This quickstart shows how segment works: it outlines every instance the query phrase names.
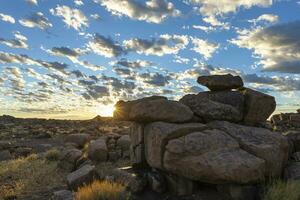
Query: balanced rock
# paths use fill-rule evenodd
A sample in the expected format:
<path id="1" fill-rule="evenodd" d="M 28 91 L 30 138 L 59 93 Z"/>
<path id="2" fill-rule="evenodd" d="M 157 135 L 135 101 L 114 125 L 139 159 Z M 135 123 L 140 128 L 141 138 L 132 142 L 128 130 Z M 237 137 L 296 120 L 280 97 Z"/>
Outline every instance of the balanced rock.
<path id="1" fill-rule="evenodd" d="M 156 96 L 145 98 L 130 102 L 116 103 L 116 111 L 114 115 L 119 119 L 132 121 L 143 122 L 161 121 L 172 122 L 185 122 L 191 120 L 193 116 L 193 112 L 186 106 L 180 103 L 175 101 L 171 101 L 161 97 Z"/>
<path id="2" fill-rule="evenodd" d="M 244 122 L 247 124 L 256 124 L 261 122 L 265 122 L 274 111 L 276 107 L 276 102 L 274 97 L 248 88 L 243 88 L 239 90 L 245 97 L 245 107 Z"/>
<path id="3" fill-rule="evenodd" d="M 150 96 L 152 97 L 147 97 L 131 101 L 128 101 L 126 102 L 122 100 L 118 101 L 115 105 L 115 110 L 113 114 L 113 116 L 115 119 L 122 120 L 129 120 L 129 114 L 131 110 L 132 107 L 136 104 L 141 102 L 150 101 L 154 100 L 163 99 L 167 100 L 167 98 L 162 96 Z"/>
<path id="4" fill-rule="evenodd" d="M 198 83 L 207 87 L 212 91 L 216 91 L 227 90 L 236 89 L 243 86 L 243 82 L 240 76 L 234 76 L 230 74 L 226 74 L 228 75 L 220 75 L 202 76 L 198 77 L 197 83 L 198 81 Z"/>
<path id="5" fill-rule="evenodd" d="M 186 95 L 180 100 L 181 103 L 189 107 L 193 111 L 195 115 L 199 117 L 204 121 L 220 120 L 224 120 L 233 122 L 237 122 L 242 121 L 243 117 L 243 96 L 242 96 L 235 92 L 230 92 L 214 93 L 212 94 L 204 92 L 204 93 L 200 92 L 200 93 L 196 95 L 192 94 Z M 232 98 L 232 102 L 230 102 L 230 95 Z"/>
<path id="6" fill-rule="evenodd" d="M 247 126 L 240 125 L 227 122 L 223 121 L 210 122 L 209 127 L 217 129 L 222 130 L 237 141 L 242 149 L 264 160 L 266 164 L 266 176 L 273 177 L 279 177 L 284 167 L 287 162 L 288 157 L 289 147 L 287 139 L 279 133 L 273 132 L 267 129 Z"/>

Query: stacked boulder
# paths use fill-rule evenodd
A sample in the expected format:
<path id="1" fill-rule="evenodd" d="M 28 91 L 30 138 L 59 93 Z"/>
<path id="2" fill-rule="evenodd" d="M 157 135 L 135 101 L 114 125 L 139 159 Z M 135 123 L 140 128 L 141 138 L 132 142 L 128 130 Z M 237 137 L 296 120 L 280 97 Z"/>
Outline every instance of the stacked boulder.
<path id="1" fill-rule="evenodd" d="M 272 124 L 274 128 L 282 131 L 290 129 L 296 129 L 300 130 L 300 109 L 298 109 L 296 113 L 283 113 L 277 114 L 272 116 L 271 121 Z"/>
<path id="2" fill-rule="evenodd" d="M 244 87 L 241 77 L 229 75 L 202 76 L 198 78 L 198 83 L 208 87 L 212 91 L 196 94 L 188 94 L 178 101 L 171 101 L 164 97 L 155 96 L 127 102 L 121 101 L 117 102 L 114 117 L 121 120 L 134 121 L 130 134 L 131 140 L 130 154 L 133 166 L 142 168 L 149 167 L 164 176 L 169 191 L 178 195 L 185 195 L 193 193 L 199 189 L 199 185 L 209 185 L 222 191 L 227 190 L 231 199 L 247 199 L 241 196 L 248 192 L 242 192 L 236 196 L 230 194 L 230 188 L 236 187 L 240 189 L 251 188 L 269 178 L 281 177 L 288 158 L 288 140 L 280 134 L 264 128 L 254 126 L 265 122 L 275 108 L 276 103 L 274 97 Z"/>

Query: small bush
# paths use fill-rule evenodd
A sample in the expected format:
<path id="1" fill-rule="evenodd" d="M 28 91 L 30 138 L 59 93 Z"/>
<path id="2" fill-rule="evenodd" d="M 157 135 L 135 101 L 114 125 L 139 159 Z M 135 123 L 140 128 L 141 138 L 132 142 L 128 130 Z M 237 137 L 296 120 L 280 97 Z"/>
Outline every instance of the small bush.
<path id="1" fill-rule="evenodd" d="M 124 198 L 125 187 L 122 185 L 117 183 L 113 183 L 106 181 L 95 181 L 89 185 L 84 186 L 80 188 L 76 194 L 76 200 L 123 200 Z"/>
<path id="2" fill-rule="evenodd" d="M 300 181 L 291 181 L 285 182 L 278 180 L 273 183 L 268 187 L 265 195 L 263 199 L 264 200 L 299 200 L 300 198 Z"/>
<path id="3" fill-rule="evenodd" d="M 50 149 L 52 150 L 48 150 L 45 155 L 46 160 L 51 161 L 57 161 L 59 158 L 59 154 L 60 154 L 58 150 L 56 149 Z"/>

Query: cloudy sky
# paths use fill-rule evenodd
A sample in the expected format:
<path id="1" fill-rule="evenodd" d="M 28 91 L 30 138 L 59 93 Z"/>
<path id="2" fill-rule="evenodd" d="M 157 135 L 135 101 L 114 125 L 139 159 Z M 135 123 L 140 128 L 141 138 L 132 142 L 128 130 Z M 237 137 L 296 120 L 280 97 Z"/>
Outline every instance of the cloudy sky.
<path id="1" fill-rule="evenodd" d="M 172 99 L 178 99 L 186 93 L 196 93 L 205 89 L 196 83 L 197 76 L 202 75 L 230 73 L 242 76 L 246 86 L 274 95 L 278 104 L 276 112 L 293 111 L 300 106 L 300 0 L 294 0 L 164 0 L 1 0 L 0 10 L 0 114 L 8 114 L 21 117 L 90 118 L 98 114 L 107 115 L 111 113 L 114 103 L 119 99 L 129 100 L 151 95 L 164 95 Z"/>

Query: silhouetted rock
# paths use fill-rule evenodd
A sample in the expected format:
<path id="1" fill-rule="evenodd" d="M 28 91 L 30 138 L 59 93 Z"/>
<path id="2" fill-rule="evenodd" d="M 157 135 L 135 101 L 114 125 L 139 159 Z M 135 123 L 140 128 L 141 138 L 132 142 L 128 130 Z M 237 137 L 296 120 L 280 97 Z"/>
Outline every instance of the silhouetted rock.
<path id="1" fill-rule="evenodd" d="M 89 137 L 91 137 L 87 134 L 71 134 L 67 136 L 65 140 L 65 143 L 72 143 L 76 145 L 76 146 L 81 148 L 84 147 L 85 144 L 89 141 Z"/>
<path id="2" fill-rule="evenodd" d="M 93 161 L 99 162 L 103 162 L 107 161 L 108 157 L 108 149 L 106 143 L 106 137 L 102 137 L 96 140 L 91 142 L 88 148 L 88 157 Z"/>
<path id="3" fill-rule="evenodd" d="M 75 171 L 71 173 L 67 176 L 67 183 L 70 189 L 75 190 L 79 187 L 89 183 L 93 181 L 97 176 L 97 174 L 95 170 L 95 166 L 89 165 L 84 165 L 84 166 Z"/>
<path id="4" fill-rule="evenodd" d="M 64 149 L 59 157 L 59 161 L 58 166 L 62 169 L 64 169 L 71 172 L 71 171 L 75 170 L 76 166 L 76 164 L 77 160 L 81 157 L 83 153 L 80 150 L 73 148 L 69 149 Z"/>
<path id="5" fill-rule="evenodd" d="M 261 122 L 265 122 L 269 117 L 275 110 L 276 106 L 276 102 L 274 97 L 254 90 L 247 88 L 243 88 L 239 90 L 245 97 L 245 107 L 244 122 L 251 125 L 254 124 L 254 125 Z"/>
<path id="6" fill-rule="evenodd" d="M 212 91 L 216 91 L 227 90 L 236 89 L 243 86 L 243 82 L 240 76 L 234 76 L 230 74 L 225 74 L 227 75 L 218 75 L 202 76 L 198 77 L 197 82 L 202 85 L 207 87 Z"/>

